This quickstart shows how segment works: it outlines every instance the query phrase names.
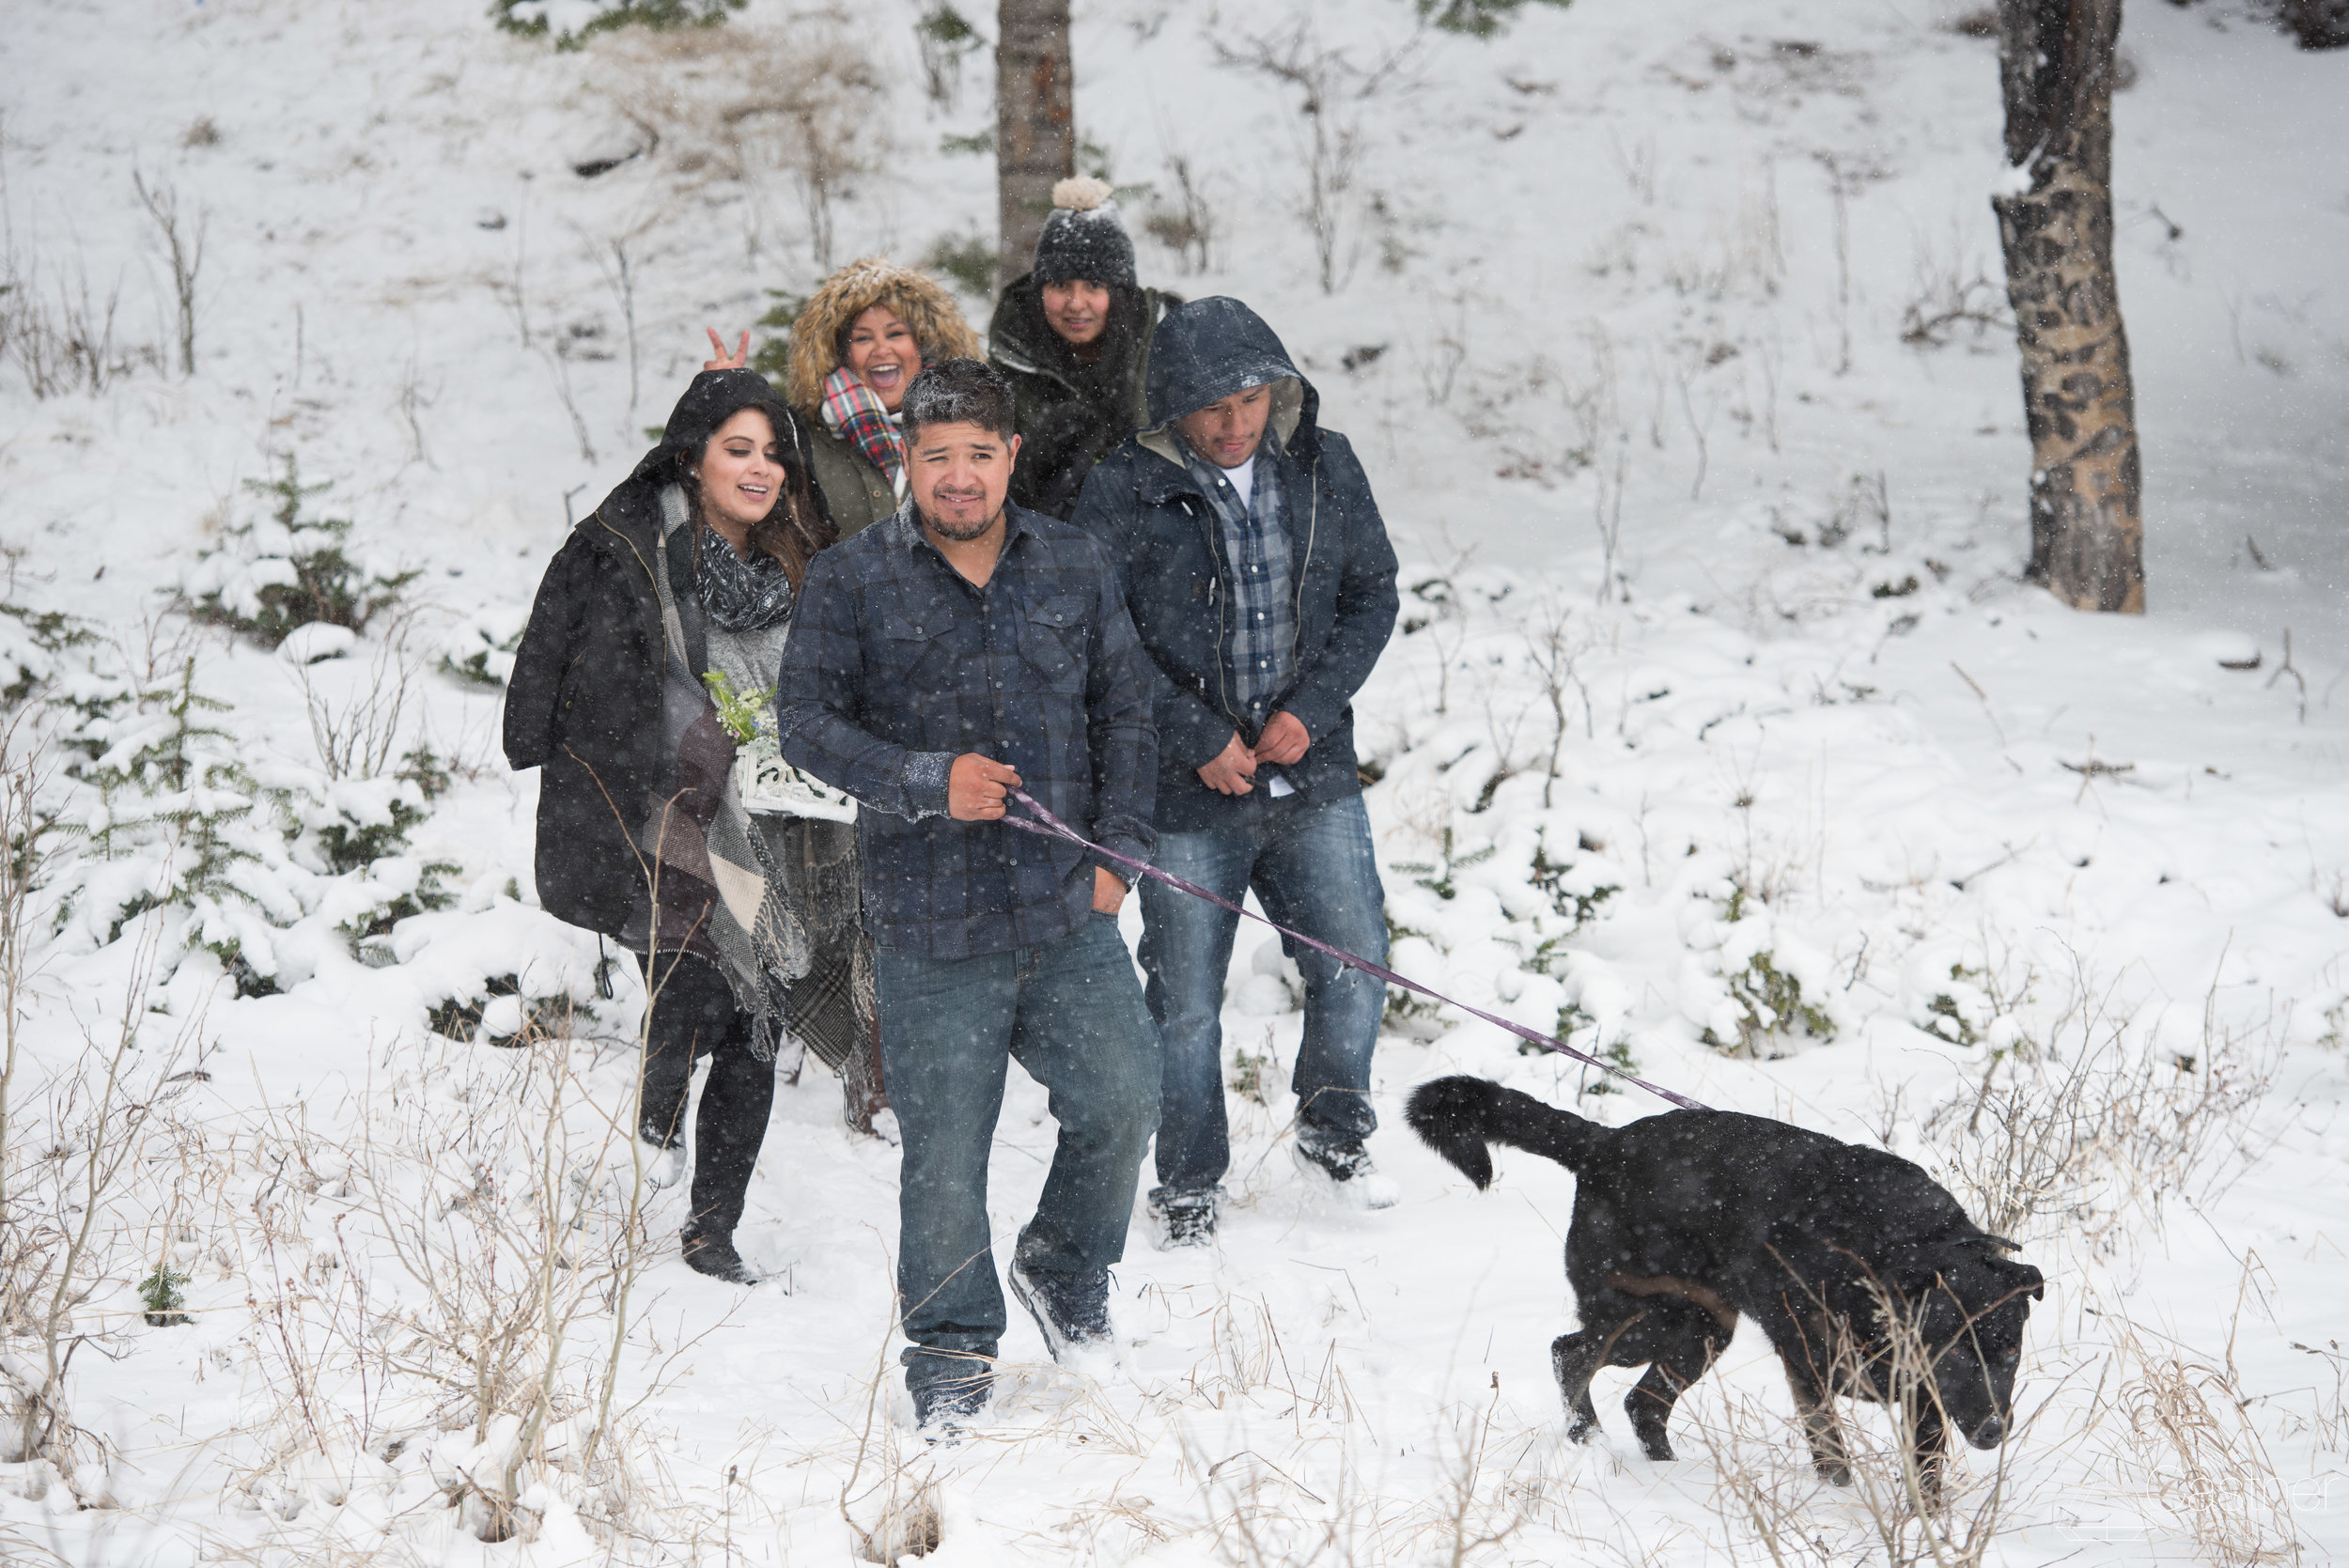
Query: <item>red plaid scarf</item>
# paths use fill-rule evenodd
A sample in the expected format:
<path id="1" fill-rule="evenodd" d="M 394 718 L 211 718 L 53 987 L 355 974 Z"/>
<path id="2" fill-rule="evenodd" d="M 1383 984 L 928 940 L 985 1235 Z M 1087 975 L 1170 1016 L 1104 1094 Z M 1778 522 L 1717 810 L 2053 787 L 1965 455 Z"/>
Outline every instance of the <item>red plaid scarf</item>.
<path id="1" fill-rule="evenodd" d="M 878 467 L 901 499 L 904 492 L 905 453 L 902 435 L 877 395 L 846 365 L 834 370 L 824 383 L 819 413 L 830 431 L 850 442 Z"/>

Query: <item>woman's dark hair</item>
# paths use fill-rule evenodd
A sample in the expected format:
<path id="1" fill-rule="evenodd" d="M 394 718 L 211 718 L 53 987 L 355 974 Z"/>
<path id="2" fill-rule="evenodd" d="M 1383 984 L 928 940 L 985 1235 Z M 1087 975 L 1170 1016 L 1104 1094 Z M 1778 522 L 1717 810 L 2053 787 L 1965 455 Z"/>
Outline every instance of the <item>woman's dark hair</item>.
<path id="1" fill-rule="evenodd" d="M 763 399 L 746 403 L 733 411 L 753 409 L 766 416 L 778 449 L 784 482 L 770 513 L 748 528 L 748 545 L 776 559 L 797 590 L 815 553 L 837 541 L 828 509 L 809 477 L 807 458 L 799 424 L 779 400 Z M 697 475 L 714 429 L 692 448 L 678 450 L 679 477 L 696 519 L 707 520 Z"/>

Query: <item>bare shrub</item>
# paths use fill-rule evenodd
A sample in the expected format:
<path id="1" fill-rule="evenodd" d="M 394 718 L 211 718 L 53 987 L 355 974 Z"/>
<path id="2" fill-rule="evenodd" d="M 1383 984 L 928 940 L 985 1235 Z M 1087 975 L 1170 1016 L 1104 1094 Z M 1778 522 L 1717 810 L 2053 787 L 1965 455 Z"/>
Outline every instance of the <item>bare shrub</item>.
<path id="1" fill-rule="evenodd" d="M 209 211 L 199 207 L 192 218 L 182 216 L 178 187 L 161 179 L 151 184 L 134 168 L 133 184 L 141 203 L 156 231 L 156 238 L 171 273 L 177 342 L 182 376 L 193 376 L 194 369 L 196 320 L 196 290 L 209 225 Z"/>
<path id="2" fill-rule="evenodd" d="M 86 265 L 77 260 L 70 274 L 49 284 L 36 256 L 20 251 L 11 238 L 0 255 L 0 355 L 14 361 L 33 395 L 39 399 L 81 391 L 96 396 L 141 363 L 154 360 L 153 349 L 117 345 L 115 333 L 119 299 L 119 281 L 101 293 L 94 291 Z"/>
<path id="3" fill-rule="evenodd" d="M 1886 1394 L 1886 1418 L 1869 1416 L 1867 1405 L 1842 1403 L 1781 1416 L 1767 1409 L 1756 1389 L 1722 1386 L 1713 1397 L 1686 1399 L 1675 1407 L 1681 1432 L 1701 1443 L 1714 1463 L 1715 1513 L 1764 1552 L 1775 1568 L 1812 1562 L 1823 1567 L 1872 1558 L 1892 1568 L 1981 1568 L 2005 1521 L 2011 1456 L 2029 1437 L 2032 1421 L 2019 1417 L 1983 1478 L 1949 1463 L 1947 1451 L 1936 1445 L 1921 1455 L 1909 1438 L 1912 1421 L 1939 1419 L 1939 1399 L 1933 1383 L 1933 1358 L 1913 1311 L 1876 1288 L 1885 1354 L 1873 1361 L 1862 1356 L 1849 1333 L 1840 1330 L 1817 1349 L 1825 1382 L 1846 1389 L 1873 1382 Z M 1823 1474 L 1848 1490 L 1851 1511 L 1822 1509 L 1816 1483 Z"/>
<path id="4" fill-rule="evenodd" d="M 533 1479 L 562 1471 L 588 1529 L 610 1539 L 611 1493 L 628 1483 L 617 1444 L 631 1409 L 618 1398 L 630 1327 L 644 1309 L 634 1293 L 649 1256 L 643 1214 L 646 1194 L 631 1095 L 614 1106 L 599 1100 L 582 1072 L 595 1055 L 566 1009 L 532 1017 L 514 1049 L 490 1056 L 459 1045 L 403 1062 L 353 1134 L 333 1141 L 310 1128 L 301 1107 L 272 1115 L 255 1144 L 256 1164 L 286 1174 L 245 1207 L 254 1227 L 244 1245 L 308 1265 L 268 1309 L 253 1343 L 275 1408 L 257 1423 L 266 1440 L 237 1488 L 258 1502 L 298 1495 L 304 1471 L 366 1452 L 381 1457 L 428 1438 L 434 1480 L 466 1532 L 483 1541 L 533 1540 L 543 1517 L 531 1502 Z M 330 1240 L 312 1232 L 314 1199 L 325 1196 L 337 1212 Z"/>
<path id="5" fill-rule="evenodd" d="M 835 201 L 851 194 L 858 180 L 880 166 L 887 151 L 884 107 L 888 85 L 855 27 L 838 11 L 821 11 L 795 18 L 786 30 L 739 24 L 719 31 L 698 29 L 615 34 L 597 41 L 601 85 L 622 112 L 647 124 L 674 173 L 691 179 L 755 180 L 768 170 L 787 172 L 798 187 L 812 258 L 818 270 L 830 270 L 834 252 Z"/>
<path id="6" fill-rule="evenodd" d="M 1209 270 L 1218 223 L 1205 194 L 1203 179 L 1187 154 L 1170 152 L 1163 163 L 1174 194 L 1171 200 L 1155 196 L 1143 219 L 1143 231 L 1176 255 L 1185 273 L 1201 273 Z"/>
<path id="7" fill-rule="evenodd" d="M 1570 724 L 1571 707 L 1567 699 L 1571 689 L 1585 718 L 1586 738 L 1591 737 L 1594 722 L 1589 690 L 1577 671 L 1578 660 L 1590 649 L 1590 639 L 1578 632 L 1563 606 L 1551 606 L 1536 622 L 1521 628 L 1527 643 L 1529 665 L 1541 685 L 1552 722 L 1552 737 L 1545 767 L 1543 807 L 1549 808 Z"/>
<path id="8" fill-rule="evenodd" d="M 2201 1205 L 2214 1199 L 2263 1152 L 2246 1124 L 2267 1093 L 2277 1063 L 2265 1042 L 2220 1025 L 2207 1004 L 2201 1049 L 2191 1056 L 2151 1051 L 2133 1036 L 2134 1017 L 2114 1011 L 2112 996 L 2076 972 L 2072 996 L 2045 1042 L 2023 1041 L 2011 1050 L 1993 1050 L 1978 1083 L 1949 1097 L 1921 1117 L 1925 1161 L 1987 1231 L 2024 1237 L 2040 1219 L 2060 1217 L 2091 1237 L 2108 1237 L 2132 1207 L 2158 1212 L 2170 1197 Z"/>
<path id="9" fill-rule="evenodd" d="M 403 718 L 419 663 L 406 646 L 412 619 L 403 614 L 374 656 L 365 684 L 348 701 L 338 705 L 318 691 L 308 665 L 297 673 L 319 764 L 330 779 L 373 779 L 386 772 L 397 752 Z"/>
<path id="10" fill-rule="evenodd" d="M 1324 42 L 1309 13 L 1301 13 L 1285 32 L 1272 36 L 1241 35 L 1237 49 L 1217 36 L 1210 39 L 1220 64 L 1269 78 L 1298 94 L 1290 132 L 1304 171 L 1304 186 L 1295 208 L 1313 236 L 1319 286 L 1324 293 L 1333 293 L 1350 279 L 1360 250 L 1355 180 L 1365 146 L 1364 133 L 1373 101 L 1396 83 L 1418 54 L 1418 36 L 1365 63 L 1357 61 L 1346 49 Z"/>
<path id="11" fill-rule="evenodd" d="M 46 1470 L 18 1483 L 38 1492 L 53 1473 L 82 1508 L 108 1506 L 105 1441 L 76 1420 L 70 1374 L 77 1351 L 107 1331 L 82 1315 L 92 1296 L 137 1254 L 124 1244 L 143 1227 L 125 1208 L 126 1187 L 152 1157 L 177 1089 L 169 1085 L 180 1050 L 201 1027 L 201 1015 L 184 1021 L 171 1048 L 148 1050 L 149 995 L 162 940 L 162 925 L 148 921 L 132 945 L 121 993 L 98 1008 L 82 1029 L 83 1048 L 36 1083 L 32 1060 L 21 1048 L 13 1005 L 0 1078 L 0 1259 L 7 1282 L 0 1295 L 0 1331 L 15 1347 L 0 1354 L 0 1463 L 45 1463 Z M 20 862 L 0 890 L 0 961 L 12 967 L 4 983 L 11 1002 L 21 996 L 27 976 L 23 895 L 30 875 Z M 0 788 L 0 808 L 15 818 L 32 797 L 36 753 L 18 756 Z"/>
<path id="12" fill-rule="evenodd" d="M 2002 283 L 1990 280 L 1978 259 L 1965 257 L 1961 241 L 1954 237 L 1947 250 L 1920 245 L 1916 261 L 1915 293 L 1904 308 L 1900 338 L 1914 347 L 1939 348 L 1955 341 L 1961 332 L 1970 329 L 1971 341 L 1981 344 L 1988 334 L 2010 334 L 2014 327 Z"/>

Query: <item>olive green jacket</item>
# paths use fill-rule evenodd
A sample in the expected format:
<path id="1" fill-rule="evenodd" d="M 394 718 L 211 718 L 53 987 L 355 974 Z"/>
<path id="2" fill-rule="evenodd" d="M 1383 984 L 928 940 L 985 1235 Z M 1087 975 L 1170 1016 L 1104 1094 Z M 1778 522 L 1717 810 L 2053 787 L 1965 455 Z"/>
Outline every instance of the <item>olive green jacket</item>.
<path id="1" fill-rule="evenodd" d="M 896 511 L 898 504 L 890 483 L 874 463 L 849 442 L 824 427 L 819 420 L 801 421 L 810 439 L 812 478 L 822 494 L 838 539 L 845 539 Z"/>

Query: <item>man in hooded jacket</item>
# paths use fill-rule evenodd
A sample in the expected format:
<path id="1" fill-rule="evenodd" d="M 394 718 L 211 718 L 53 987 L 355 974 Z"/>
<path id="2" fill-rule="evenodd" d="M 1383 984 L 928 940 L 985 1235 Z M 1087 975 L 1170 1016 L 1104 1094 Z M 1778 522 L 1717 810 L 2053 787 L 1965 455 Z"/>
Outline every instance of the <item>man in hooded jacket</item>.
<path id="1" fill-rule="evenodd" d="M 1396 561 L 1366 478 L 1346 438 L 1317 425 L 1317 395 L 1268 325 L 1237 300 L 1215 297 L 1173 307 L 1154 333 L 1146 384 L 1149 422 L 1091 472 L 1073 519 L 1108 550 L 1152 669 L 1153 710 L 1159 738 L 1156 864 L 1237 902 L 1252 888 L 1273 921 L 1375 961 L 1385 956 L 1383 902 L 1355 753 L 1350 703 L 1384 649 L 1397 611 Z M 1210 1240 L 1230 1148 L 1222 1093 L 1220 1012 L 1237 916 L 1145 879 L 1141 958 L 1165 1058 L 1151 1211 L 1168 1246 Z M 1377 1173 L 1363 1144 L 1377 1124 L 1368 1097 L 1370 1063 L 1385 1002 L 1382 983 L 1292 943 L 1305 984 L 1305 1025 L 1292 1082 L 1299 1103 L 1295 1151 L 1308 1176 L 1363 1207 L 1393 1203 L 1392 1183 Z"/>

